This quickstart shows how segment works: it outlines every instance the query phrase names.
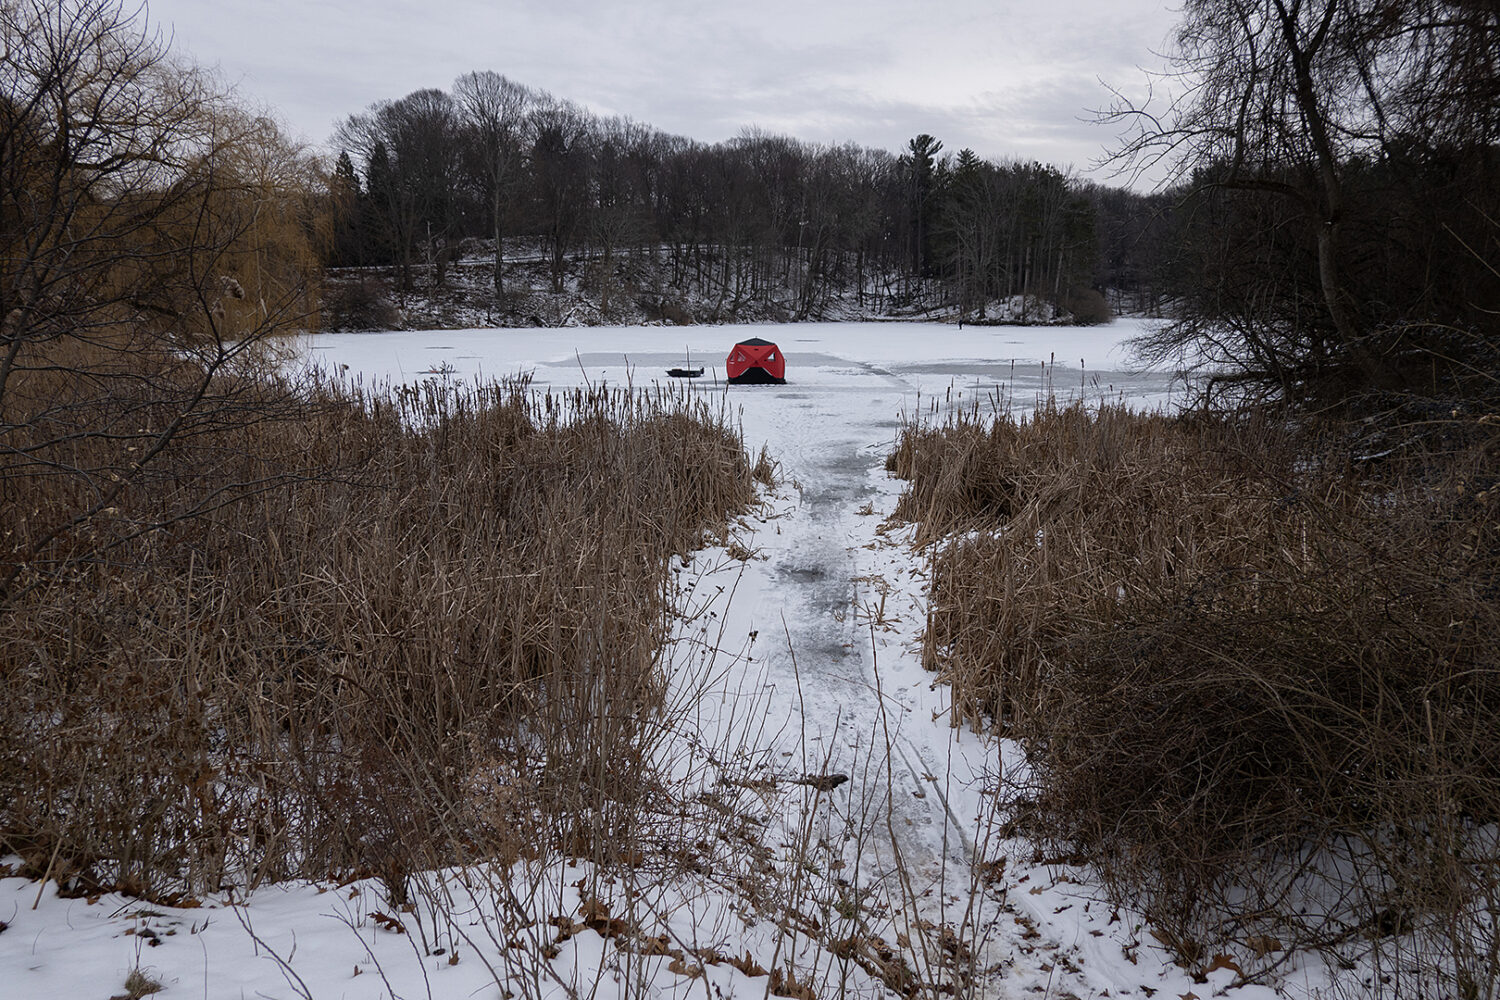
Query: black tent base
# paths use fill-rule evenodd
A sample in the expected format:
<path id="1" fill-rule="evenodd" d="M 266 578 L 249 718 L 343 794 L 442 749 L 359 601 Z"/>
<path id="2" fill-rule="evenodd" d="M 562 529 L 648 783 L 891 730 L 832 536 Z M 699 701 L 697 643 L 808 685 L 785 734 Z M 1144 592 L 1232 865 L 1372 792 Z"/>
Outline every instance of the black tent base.
<path id="1" fill-rule="evenodd" d="M 765 368 L 751 367 L 740 375 L 728 378 L 728 383 L 736 385 L 773 384 L 785 384 L 787 380 L 771 375 Z"/>

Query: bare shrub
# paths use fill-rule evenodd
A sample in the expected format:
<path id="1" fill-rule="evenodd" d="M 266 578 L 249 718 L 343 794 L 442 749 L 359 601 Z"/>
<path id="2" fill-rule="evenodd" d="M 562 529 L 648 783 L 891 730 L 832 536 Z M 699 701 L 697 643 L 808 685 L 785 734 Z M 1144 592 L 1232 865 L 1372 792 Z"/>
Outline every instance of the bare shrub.
<path id="1" fill-rule="evenodd" d="M 1463 446 L 1383 469 L 1257 415 L 1166 417 L 1076 406 L 1044 408 L 1027 420 L 957 413 L 942 427 L 908 427 L 891 465 L 912 480 L 899 512 L 919 519 L 937 555 L 924 658 L 955 686 L 956 715 L 975 721 L 992 717 L 1027 749 L 1035 835 L 1058 849 L 1086 849 L 1117 898 L 1141 906 L 1186 964 L 1201 965 L 1205 942 L 1241 942 L 1247 974 L 1263 972 L 1288 952 L 1248 946 L 1250 937 L 1299 946 L 1350 947 L 1417 932 L 1426 974 L 1469 996 L 1494 995 L 1495 893 L 1500 884 L 1500 733 L 1491 723 L 1500 707 L 1500 542 L 1492 513 L 1500 441 L 1489 426 L 1471 420 L 1451 437 Z"/>
<path id="2" fill-rule="evenodd" d="M 695 321 L 691 312 L 681 303 L 674 300 L 662 299 L 659 305 L 659 311 L 662 319 L 674 325 L 692 325 Z"/>
<path id="3" fill-rule="evenodd" d="M 387 330 L 399 328 L 400 314 L 387 295 L 389 282 L 366 276 L 332 281 L 325 283 L 321 318 L 324 328 L 332 330 Z"/>
<path id="4" fill-rule="evenodd" d="M 1061 304 L 1064 311 L 1071 315 L 1074 322 L 1084 325 L 1095 325 L 1109 323 L 1114 316 L 1102 292 L 1092 288 L 1075 288 L 1068 291 Z"/>

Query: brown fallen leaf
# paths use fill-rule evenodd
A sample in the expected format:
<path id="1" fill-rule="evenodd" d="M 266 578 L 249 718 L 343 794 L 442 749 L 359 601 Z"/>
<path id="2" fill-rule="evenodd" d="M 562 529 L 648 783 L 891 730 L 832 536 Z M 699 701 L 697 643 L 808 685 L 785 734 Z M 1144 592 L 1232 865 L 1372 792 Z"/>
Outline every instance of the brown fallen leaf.
<path id="1" fill-rule="evenodd" d="M 729 964 L 738 969 L 746 975 L 753 978 L 767 975 L 767 970 L 757 964 L 748 950 L 747 950 L 743 958 L 732 958 L 728 959 Z"/>
<path id="2" fill-rule="evenodd" d="M 699 978 L 703 973 L 702 967 L 698 965 L 691 965 L 686 963 L 680 958 L 675 958 L 668 964 L 668 971 L 678 975 L 693 979 Z"/>
<path id="3" fill-rule="evenodd" d="M 378 927 L 400 934 L 406 934 L 406 929 L 403 923 L 397 918 L 379 911 L 373 911 L 370 918 Z"/>
<path id="4" fill-rule="evenodd" d="M 1205 971 L 1212 972 L 1221 969 L 1228 969 L 1242 977 L 1244 974 L 1242 969 L 1229 955 L 1220 953 L 1215 955 Z"/>

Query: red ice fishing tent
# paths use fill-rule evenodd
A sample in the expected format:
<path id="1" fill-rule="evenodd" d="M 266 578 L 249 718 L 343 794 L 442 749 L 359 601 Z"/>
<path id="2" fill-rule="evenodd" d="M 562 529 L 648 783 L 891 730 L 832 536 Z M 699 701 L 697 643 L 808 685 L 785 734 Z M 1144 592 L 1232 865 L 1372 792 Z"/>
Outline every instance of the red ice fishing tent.
<path id="1" fill-rule="evenodd" d="M 731 384 L 785 384 L 785 358 L 776 343 L 758 338 L 752 338 L 737 343 L 728 355 L 726 362 L 726 373 Z"/>

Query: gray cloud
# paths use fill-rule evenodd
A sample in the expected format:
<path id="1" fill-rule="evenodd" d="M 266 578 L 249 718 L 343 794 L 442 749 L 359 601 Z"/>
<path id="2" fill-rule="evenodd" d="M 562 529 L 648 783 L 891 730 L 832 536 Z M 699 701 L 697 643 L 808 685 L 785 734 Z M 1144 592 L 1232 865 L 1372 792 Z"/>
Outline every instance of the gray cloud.
<path id="1" fill-rule="evenodd" d="M 642 0 L 629 4 L 587 0 L 447 0 L 430 4 L 412 0 L 244 0 L 233 6 L 190 0 L 152 0 L 150 18 L 175 32 L 176 47 L 202 63 L 218 66 L 245 96 L 276 108 L 294 131 L 316 145 L 326 142 L 336 122 L 378 100 L 398 97 L 420 87 L 448 87 L 458 74 L 488 68 L 608 114 L 619 114 L 703 141 L 723 140 L 752 125 L 814 141 L 897 148 L 918 131 L 938 135 L 952 151 L 968 146 L 985 157 L 1016 157 L 1085 167 L 1098 157 L 1111 134 L 1085 119 L 1109 98 L 1098 80 L 1134 87 L 1141 75 L 1136 66 L 1153 66 L 1173 21 L 1162 0 L 1052 0 L 1046 5 L 970 0 L 931 0 L 925 3 L 836 0 L 763 0 L 740 6 L 682 0 Z"/>

